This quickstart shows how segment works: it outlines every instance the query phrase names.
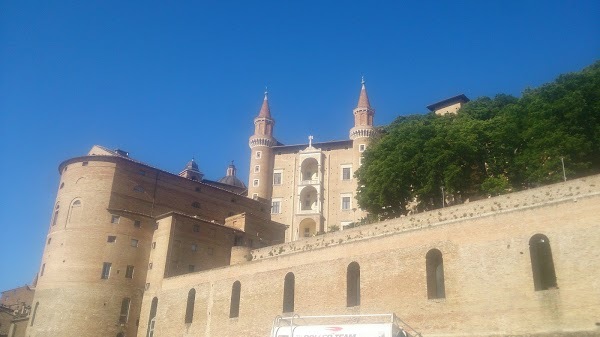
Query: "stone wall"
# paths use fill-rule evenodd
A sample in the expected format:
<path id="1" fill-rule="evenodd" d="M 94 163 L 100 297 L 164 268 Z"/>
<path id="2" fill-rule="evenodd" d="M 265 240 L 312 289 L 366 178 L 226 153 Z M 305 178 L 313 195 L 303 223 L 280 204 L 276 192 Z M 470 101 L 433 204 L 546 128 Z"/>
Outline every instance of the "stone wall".
<path id="1" fill-rule="evenodd" d="M 295 276 L 295 312 L 304 315 L 393 312 L 426 336 L 599 335 L 600 283 L 595 275 L 600 266 L 600 175 L 397 219 L 282 245 L 254 250 L 255 260 L 246 263 L 165 279 L 151 295 L 145 296 L 138 337 L 146 336 L 150 300 L 155 296 L 158 300 L 156 336 L 268 336 L 274 317 L 282 314 L 284 276 L 291 271 Z M 549 239 L 557 278 L 557 288 L 540 291 L 534 290 L 529 242 L 534 234 L 544 234 Z M 432 248 L 442 252 L 446 294 L 444 298 L 428 299 L 425 256 Z M 356 261 L 360 267 L 360 306 L 346 307 L 346 276 L 348 265 Z M 241 284 L 240 317 L 229 318 L 232 286 L 238 280 Z M 193 322 L 185 324 L 184 318 L 188 293 L 193 287 L 196 292 Z"/>
<path id="2" fill-rule="evenodd" d="M 286 254 L 328 247 L 335 245 L 352 242 L 378 236 L 392 235 L 396 233 L 426 228 L 433 226 L 440 226 L 483 217 L 490 217 L 505 213 L 546 206 L 550 204 L 567 202 L 576 204 L 579 198 L 600 195 L 600 175 L 583 178 L 513 193 L 496 197 L 458 205 L 389 220 L 317 236 L 283 244 L 252 250 L 252 259 L 256 260 Z"/>

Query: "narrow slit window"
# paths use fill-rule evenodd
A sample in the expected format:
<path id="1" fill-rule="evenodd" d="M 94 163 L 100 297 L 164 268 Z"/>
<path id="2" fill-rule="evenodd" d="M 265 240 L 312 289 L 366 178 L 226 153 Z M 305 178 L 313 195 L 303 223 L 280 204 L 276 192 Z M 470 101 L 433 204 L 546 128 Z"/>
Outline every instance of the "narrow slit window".
<path id="1" fill-rule="evenodd" d="M 185 317 L 185 323 L 192 323 L 193 321 L 194 310 L 196 291 L 192 287 L 188 293 L 188 294 Z"/>
<path id="2" fill-rule="evenodd" d="M 230 313 L 229 317 L 231 318 L 235 318 L 239 317 L 240 301 L 241 287 L 241 283 L 237 280 L 232 286 L 231 298 L 230 307 Z"/>

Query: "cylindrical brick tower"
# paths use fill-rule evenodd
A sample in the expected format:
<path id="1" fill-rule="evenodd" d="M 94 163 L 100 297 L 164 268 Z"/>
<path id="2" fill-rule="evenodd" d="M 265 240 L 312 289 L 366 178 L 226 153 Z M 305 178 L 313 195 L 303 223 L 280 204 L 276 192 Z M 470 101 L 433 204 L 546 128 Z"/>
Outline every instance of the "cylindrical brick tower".
<path id="1" fill-rule="evenodd" d="M 255 199 L 264 200 L 270 202 L 272 195 L 274 155 L 272 147 L 278 143 L 273 136 L 274 121 L 271 117 L 267 93 L 266 91 L 260 112 L 254 120 L 255 128 L 254 134 L 249 138 L 249 145 L 251 149 L 251 155 L 248 190 L 248 196 Z"/>
<path id="2" fill-rule="evenodd" d="M 148 193 L 142 186 L 155 181 L 150 172 L 146 172 L 117 158 L 99 155 L 74 158 L 60 164 L 59 169 L 61 177 L 39 273 L 27 335 L 31 337 L 64 336 L 135 336 L 147 271 L 147 263 L 155 223 L 146 210 L 138 213 L 126 211 L 140 208 L 127 204 L 130 194 L 138 195 L 138 200 Z"/>

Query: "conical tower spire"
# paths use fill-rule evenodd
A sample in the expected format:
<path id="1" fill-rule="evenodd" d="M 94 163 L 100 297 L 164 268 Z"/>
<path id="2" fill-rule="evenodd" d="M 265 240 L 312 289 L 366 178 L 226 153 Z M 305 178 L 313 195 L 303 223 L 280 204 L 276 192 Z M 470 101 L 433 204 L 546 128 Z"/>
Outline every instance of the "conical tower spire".
<path id="1" fill-rule="evenodd" d="M 273 134 L 273 129 L 274 121 L 271 116 L 269 104 L 268 99 L 268 92 L 265 90 L 263 102 L 260 110 L 258 116 L 254 119 L 255 129 L 254 137 L 266 138 L 264 137 L 272 138 Z"/>
<path id="2" fill-rule="evenodd" d="M 366 89 L 365 84 L 364 76 L 363 75 L 361 82 L 361 90 L 358 101 L 357 108 L 362 108 L 371 109 L 371 108 Z"/>
<path id="3" fill-rule="evenodd" d="M 272 190 L 273 168 L 273 151 L 272 147 L 276 145 L 277 141 L 273 136 L 273 130 L 275 122 L 271 116 L 268 99 L 268 92 L 265 90 L 263 102 L 258 115 L 254 120 L 254 133 L 249 140 L 249 145 L 252 151 L 250 163 L 250 169 L 248 191 L 248 195 L 255 199 L 260 199 L 267 200 L 271 199 Z"/>
<path id="4" fill-rule="evenodd" d="M 361 89 L 357 106 L 353 111 L 354 117 L 354 127 L 350 131 L 350 139 L 365 138 L 372 136 L 374 128 L 373 127 L 373 121 L 375 110 L 371 107 L 366 88 L 365 83 L 364 77 L 362 77 L 361 84 Z"/>
<path id="5" fill-rule="evenodd" d="M 271 116 L 270 109 L 268 101 L 268 92 L 266 91 L 265 90 L 263 102 L 258 116 L 260 118 L 267 118 L 271 119 L 272 118 Z"/>

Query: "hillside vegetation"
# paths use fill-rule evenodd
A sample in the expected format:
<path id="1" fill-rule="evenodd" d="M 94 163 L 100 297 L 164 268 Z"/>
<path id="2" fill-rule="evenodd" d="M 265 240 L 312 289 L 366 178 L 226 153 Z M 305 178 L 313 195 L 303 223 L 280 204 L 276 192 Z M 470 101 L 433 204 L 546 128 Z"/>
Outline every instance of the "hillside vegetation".
<path id="1" fill-rule="evenodd" d="M 434 114 L 402 116 L 385 128 L 364 153 L 363 164 L 356 173 L 359 183 L 357 197 L 360 207 L 380 218 L 391 218 L 413 211 L 421 211 L 442 207 L 442 189 L 446 200 L 445 205 L 520 190 L 563 180 L 562 160 L 566 177 L 570 179 L 600 172 L 600 61 L 579 72 L 562 75 L 552 82 L 538 88 L 525 90 L 521 98 L 500 94 L 493 98 L 482 97 L 468 103 L 455 115 L 435 116 Z"/>

